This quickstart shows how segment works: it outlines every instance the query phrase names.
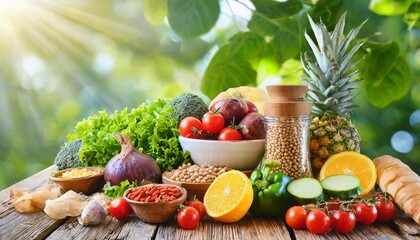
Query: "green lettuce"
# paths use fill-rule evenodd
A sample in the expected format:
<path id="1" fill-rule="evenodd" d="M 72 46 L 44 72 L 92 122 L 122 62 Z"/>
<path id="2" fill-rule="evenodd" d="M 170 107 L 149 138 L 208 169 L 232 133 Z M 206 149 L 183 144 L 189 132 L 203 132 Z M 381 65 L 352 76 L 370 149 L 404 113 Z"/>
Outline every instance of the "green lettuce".
<path id="1" fill-rule="evenodd" d="M 111 158 L 119 153 L 121 149 L 120 145 L 115 137 L 115 133 L 119 132 L 125 136 L 129 136 L 134 146 L 141 152 L 154 158 L 162 171 L 169 171 L 185 163 L 191 162 L 190 153 L 182 151 L 178 138 L 179 134 L 177 120 L 169 118 L 173 111 L 172 107 L 168 105 L 166 100 L 159 99 L 155 101 L 149 101 L 128 112 L 127 108 L 109 115 L 104 111 L 100 111 L 96 114 L 78 123 L 73 132 L 67 135 L 67 140 L 71 142 L 82 137 L 82 146 L 80 152 L 80 158 L 83 162 L 85 166 L 96 166 L 105 167 L 107 163 Z"/>
<path id="2" fill-rule="evenodd" d="M 106 183 L 103 188 L 103 190 L 104 194 L 108 196 L 112 199 L 118 198 L 119 197 L 123 197 L 125 191 L 131 188 L 137 187 L 136 181 L 131 183 L 127 180 L 120 182 L 120 185 L 116 185 L 114 186 L 109 183 L 111 182 L 106 182 Z"/>

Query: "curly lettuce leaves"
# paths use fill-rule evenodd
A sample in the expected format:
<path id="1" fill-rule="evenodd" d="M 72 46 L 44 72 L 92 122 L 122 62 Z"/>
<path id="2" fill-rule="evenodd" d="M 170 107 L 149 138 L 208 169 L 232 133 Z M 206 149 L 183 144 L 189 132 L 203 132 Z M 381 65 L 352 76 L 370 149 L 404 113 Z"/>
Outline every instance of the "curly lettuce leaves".
<path id="1" fill-rule="evenodd" d="M 116 111 L 109 116 L 105 111 L 100 111 L 96 114 L 78 123 L 75 128 L 73 133 L 68 134 L 67 138 L 69 142 L 79 138 L 83 138 L 83 143 L 80 152 L 80 157 L 86 166 L 99 166 L 104 167 L 111 158 L 119 153 L 121 149 L 120 145 L 114 136 L 116 132 L 121 132 L 125 136 L 129 136 L 134 146 L 140 151 L 154 158 L 162 171 L 169 171 L 185 163 L 191 162 L 191 160 L 189 152 L 183 152 L 178 140 L 179 133 L 178 128 L 177 121 L 169 118 L 173 110 L 171 106 L 167 105 L 167 100 L 161 99 L 144 103 L 128 112 L 127 107 L 120 112 Z"/>

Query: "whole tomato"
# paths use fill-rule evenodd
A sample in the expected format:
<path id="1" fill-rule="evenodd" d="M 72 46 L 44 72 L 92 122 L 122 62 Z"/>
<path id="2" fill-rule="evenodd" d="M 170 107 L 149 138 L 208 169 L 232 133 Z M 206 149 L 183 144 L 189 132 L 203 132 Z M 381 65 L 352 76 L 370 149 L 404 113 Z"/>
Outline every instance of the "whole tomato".
<path id="1" fill-rule="evenodd" d="M 206 210 L 204 204 L 200 201 L 196 199 L 193 199 L 188 201 L 184 204 L 187 206 L 195 208 L 199 213 L 200 217 L 200 220 L 204 218 L 206 215 Z"/>
<path id="2" fill-rule="evenodd" d="M 375 202 L 375 206 L 377 210 L 377 221 L 380 222 L 386 222 L 390 221 L 394 218 L 396 210 L 394 203 L 388 198 L 386 197 L 382 194 L 378 194 L 374 198 L 378 201 Z"/>
<path id="3" fill-rule="evenodd" d="M 345 211 L 335 211 L 331 217 L 331 224 L 334 229 L 339 233 L 346 233 L 351 232 L 354 228 L 356 224 L 356 217 L 354 213 L 353 212 Z"/>
<path id="4" fill-rule="evenodd" d="M 213 112 L 209 112 L 205 114 L 202 119 L 202 125 L 204 130 L 209 133 L 216 134 L 218 133 L 224 128 L 225 124 L 225 120 L 223 116 L 221 114 Z"/>
<path id="5" fill-rule="evenodd" d="M 119 220 L 123 219 L 129 216 L 133 210 L 132 210 L 131 206 L 127 203 L 123 197 L 119 197 L 111 201 L 111 202 L 109 205 L 109 211 L 112 216 Z"/>
<path id="6" fill-rule="evenodd" d="M 308 212 L 304 207 L 300 206 L 294 206 L 290 208 L 286 211 L 285 217 L 287 225 L 294 229 L 301 229 L 305 228 L 306 224 L 306 220 L 308 213 Z"/>
<path id="7" fill-rule="evenodd" d="M 312 210 L 308 215 L 306 219 L 306 226 L 308 230 L 312 233 L 317 234 L 322 234 L 328 231 L 331 225 L 331 221 L 328 215 L 328 214 L 321 210 L 315 209 L 317 210 Z"/>
<path id="8" fill-rule="evenodd" d="M 200 215 L 198 211 L 193 207 L 188 207 L 188 206 L 183 208 L 178 212 L 177 217 L 177 221 L 179 226 L 184 229 L 189 230 L 196 228 L 196 227 L 198 224 L 200 219 Z"/>
<path id="9" fill-rule="evenodd" d="M 238 130 L 231 127 L 226 127 L 221 130 L 218 137 L 218 140 L 223 141 L 238 141 L 243 140 L 243 138 L 241 134 Z"/>
<path id="10" fill-rule="evenodd" d="M 362 202 L 360 202 L 353 206 L 354 211 L 355 209 L 355 215 L 358 223 L 366 225 L 368 224 L 372 224 L 376 220 L 378 213 L 376 208 L 374 204 L 372 205 L 367 205 L 366 203 Z"/>
<path id="11" fill-rule="evenodd" d="M 180 123 L 178 128 L 181 136 L 188 138 L 200 138 L 200 134 L 203 129 L 203 126 L 200 120 L 196 118 L 192 117 L 185 117 Z"/>

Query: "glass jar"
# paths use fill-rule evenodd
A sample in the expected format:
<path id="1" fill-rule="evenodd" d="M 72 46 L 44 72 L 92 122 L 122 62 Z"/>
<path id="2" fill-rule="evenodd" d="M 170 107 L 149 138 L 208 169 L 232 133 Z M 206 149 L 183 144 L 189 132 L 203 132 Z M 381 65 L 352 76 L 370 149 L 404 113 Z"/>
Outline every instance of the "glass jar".
<path id="1" fill-rule="evenodd" d="M 293 179 L 298 179 L 304 177 L 312 177 L 312 173 L 310 165 L 309 150 L 310 134 L 309 132 L 310 118 L 308 114 L 303 116 L 295 116 L 273 117 L 267 116 L 263 118 L 266 132 L 266 160 L 272 160 L 280 162 L 280 167 L 276 168 L 272 171 L 276 172 L 280 171 L 283 172 Z"/>

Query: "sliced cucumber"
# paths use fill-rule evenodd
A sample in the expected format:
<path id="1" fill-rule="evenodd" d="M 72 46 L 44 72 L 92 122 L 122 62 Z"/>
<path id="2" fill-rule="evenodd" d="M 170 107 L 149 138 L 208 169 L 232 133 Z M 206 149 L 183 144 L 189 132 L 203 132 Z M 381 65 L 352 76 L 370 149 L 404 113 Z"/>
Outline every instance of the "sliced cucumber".
<path id="1" fill-rule="evenodd" d="M 326 195 L 331 198 L 338 199 L 351 199 L 357 197 L 361 194 L 362 190 L 360 184 L 360 182 L 358 178 L 354 176 L 345 174 L 339 174 L 335 175 L 332 175 L 325 178 L 321 181 L 322 188 L 323 188 Z"/>
<path id="2" fill-rule="evenodd" d="M 287 190 L 295 199 L 298 203 L 302 205 L 302 204 L 315 203 L 320 199 L 324 199 L 323 190 L 323 189 L 319 181 L 313 178 L 303 178 L 292 181 L 289 185 L 288 184 Z"/>

